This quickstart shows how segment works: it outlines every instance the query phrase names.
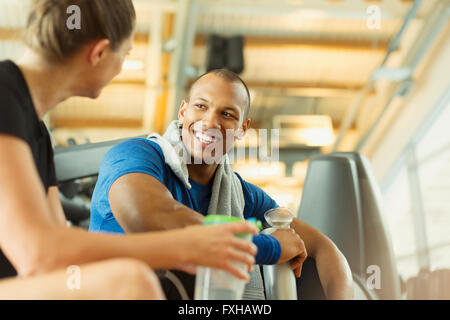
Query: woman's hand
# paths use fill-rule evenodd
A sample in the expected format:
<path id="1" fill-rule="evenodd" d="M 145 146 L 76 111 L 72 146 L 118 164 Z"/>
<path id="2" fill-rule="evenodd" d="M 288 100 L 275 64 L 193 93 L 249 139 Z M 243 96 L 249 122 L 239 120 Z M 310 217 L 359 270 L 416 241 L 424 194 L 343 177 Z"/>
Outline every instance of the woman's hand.
<path id="1" fill-rule="evenodd" d="M 252 242 L 237 237 L 236 234 L 244 233 L 257 234 L 258 230 L 254 225 L 245 222 L 234 223 L 220 225 L 206 226 L 189 226 L 182 230 L 183 234 L 180 238 L 183 243 L 188 246 L 182 245 L 183 250 L 188 250 L 187 265 L 191 264 L 211 267 L 224 270 L 241 279 L 248 281 L 250 276 L 241 270 L 233 264 L 234 261 L 246 264 L 249 271 L 255 263 L 255 256 L 258 248 Z"/>

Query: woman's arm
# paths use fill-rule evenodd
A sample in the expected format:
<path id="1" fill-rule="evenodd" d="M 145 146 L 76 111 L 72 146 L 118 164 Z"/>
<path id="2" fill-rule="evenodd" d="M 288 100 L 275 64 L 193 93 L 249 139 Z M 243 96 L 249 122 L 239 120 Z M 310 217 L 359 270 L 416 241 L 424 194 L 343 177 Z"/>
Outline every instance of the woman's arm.
<path id="1" fill-rule="evenodd" d="M 226 226 L 203 227 L 199 226 L 165 232 L 159 232 L 121 236 L 108 234 L 93 234 L 77 228 L 68 228 L 55 221 L 45 195 L 44 189 L 34 165 L 30 149 L 26 143 L 15 137 L 0 134 L 0 177 L 0 246 L 20 275 L 25 276 L 46 272 L 71 265 L 77 265 L 110 258 L 125 257 L 137 258 L 147 263 L 150 267 L 157 268 L 167 267 L 180 263 L 189 263 L 210 266 L 225 269 L 242 278 L 247 277 L 233 267 L 231 260 L 241 261 L 251 266 L 254 262 L 254 256 L 256 249 L 253 244 L 235 237 L 234 234 L 246 232 L 257 233 L 256 228 L 245 222 Z"/>
<path id="2" fill-rule="evenodd" d="M 47 196 L 47 200 L 53 220 L 59 225 L 62 226 L 66 226 L 67 222 L 62 205 L 59 196 L 58 186 L 51 186 L 48 191 Z"/>
<path id="3" fill-rule="evenodd" d="M 84 264 L 95 261 L 121 257 L 134 258 L 145 262 L 152 268 L 170 268 L 182 264 L 204 265 L 224 269 L 241 278 L 247 280 L 247 275 L 243 273 L 233 265 L 232 261 L 236 260 L 247 264 L 250 268 L 254 263 L 254 256 L 256 252 L 256 246 L 250 242 L 238 238 L 234 234 L 241 233 L 257 233 L 256 228 L 247 223 L 235 223 L 231 224 L 205 227 L 201 226 L 192 226 L 181 229 L 124 235 L 117 235 L 98 233 L 89 233 L 82 229 L 61 227 L 47 228 L 41 235 L 38 246 L 33 249 L 47 253 L 39 255 L 39 259 L 35 264 L 38 273 L 74 265 Z"/>

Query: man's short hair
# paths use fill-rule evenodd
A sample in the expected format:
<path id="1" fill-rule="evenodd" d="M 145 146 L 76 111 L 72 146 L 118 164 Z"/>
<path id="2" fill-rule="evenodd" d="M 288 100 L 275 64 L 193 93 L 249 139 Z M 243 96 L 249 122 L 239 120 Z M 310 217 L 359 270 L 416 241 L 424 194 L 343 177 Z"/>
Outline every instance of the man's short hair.
<path id="1" fill-rule="evenodd" d="M 191 92 L 197 82 L 203 77 L 209 74 L 213 74 L 218 77 L 223 79 L 231 83 L 235 83 L 242 84 L 246 92 L 247 102 L 244 113 L 244 119 L 246 119 L 247 118 L 249 113 L 251 100 L 249 90 L 247 86 L 243 80 L 235 73 L 229 70 L 225 69 L 214 69 L 203 74 L 196 78 L 192 84 L 190 89 L 189 92 L 189 99 L 191 95 Z"/>

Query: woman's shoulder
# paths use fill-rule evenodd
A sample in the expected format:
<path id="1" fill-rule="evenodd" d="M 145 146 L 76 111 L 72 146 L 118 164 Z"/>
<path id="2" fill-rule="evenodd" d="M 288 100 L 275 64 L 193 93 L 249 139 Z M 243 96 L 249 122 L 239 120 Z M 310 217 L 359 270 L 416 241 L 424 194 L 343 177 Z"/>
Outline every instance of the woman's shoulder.
<path id="1" fill-rule="evenodd" d="M 0 61 L 0 88 L 3 89 L 3 88 L 14 89 L 19 88 L 22 83 L 20 83 L 21 78 L 21 74 L 20 70 L 16 64 L 13 61 L 9 60 L 3 60 L 5 61 Z"/>
<path id="2" fill-rule="evenodd" d="M 12 61 L 0 61 L 0 129 L 0 133 L 8 134 L 16 136 L 20 138 L 26 139 L 30 124 L 28 119 L 32 116 L 27 111 L 28 106 L 24 103 L 25 96 L 24 89 L 19 80 L 20 74 L 16 69 L 17 67 Z"/>
<path id="3" fill-rule="evenodd" d="M 22 103 L 27 96 L 26 85 L 23 80 L 19 68 L 13 62 L 9 60 L 0 61 L 0 109 L 2 113 L 7 112 L 20 112 L 24 109 L 20 107 Z M 17 104 L 18 108 L 14 108 Z"/>

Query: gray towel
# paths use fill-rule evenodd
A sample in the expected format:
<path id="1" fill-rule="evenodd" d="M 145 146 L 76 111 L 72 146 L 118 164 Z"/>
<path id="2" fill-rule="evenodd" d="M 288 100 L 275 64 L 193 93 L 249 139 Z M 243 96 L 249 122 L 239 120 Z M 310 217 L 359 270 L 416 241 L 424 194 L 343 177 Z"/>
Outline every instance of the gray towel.
<path id="1" fill-rule="evenodd" d="M 225 154 L 216 171 L 212 187 L 212 192 L 210 204 L 208 208 L 208 215 L 215 214 L 219 214 L 236 217 L 244 219 L 243 213 L 245 204 L 241 182 L 234 172 L 230 165 L 228 155 Z M 180 180 L 190 189 L 189 176 L 186 163 L 190 160 L 190 156 L 181 139 L 181 131 L 178 121 L 176 120 L 171 122 L 166 132 L 161 136 L 156 133 L 149 135 L 147 139 L 154 141 L 159 145 L 163 153 L 166 163 Z M 264 292 L 262 278 L 260 272 L 259 266 L 255 266 L 254 270 L 250 274 L 250 279 L 245 288 L 243 299 L 256 300 L 264 300 Z"/>

